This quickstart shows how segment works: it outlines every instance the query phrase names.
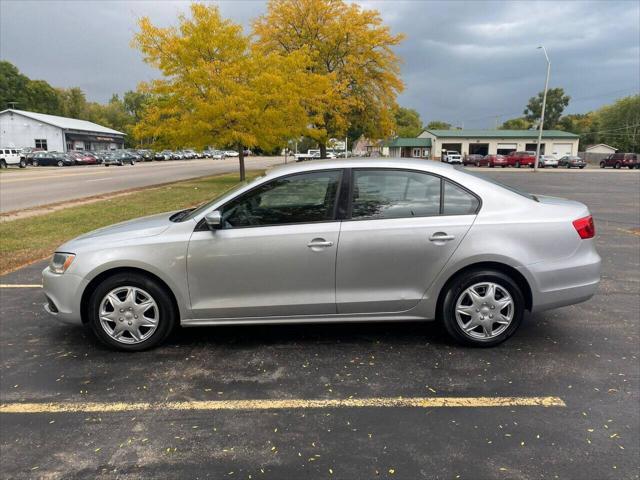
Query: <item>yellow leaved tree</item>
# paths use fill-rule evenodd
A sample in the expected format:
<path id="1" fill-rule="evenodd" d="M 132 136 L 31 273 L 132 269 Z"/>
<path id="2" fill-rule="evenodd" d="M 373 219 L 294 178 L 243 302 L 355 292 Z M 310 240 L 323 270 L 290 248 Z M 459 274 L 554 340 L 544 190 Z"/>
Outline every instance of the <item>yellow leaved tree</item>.
<path id="1" fill-rule="evenodd" d="M 348 130 L 357 131 L 371 138 L 381 138 L 391 134 L 394 129 L 394 116 L 397 94 L 403 90 L 403 83 L 400 77 L 400 61 L 392 49 L 403 40 L 403 35 L 393 35 L 388 27 L 384 25 L 378 11 L 366 10 L 354 3 L 347 3 L 342 0 L 269 0 L 267 13 L 256 20 L 253 26 L 258 44 L 273 51 L 289 54 L 302 51 L 310 54 L 312 62 L 310 72 L 321 75 L 331 83 L 331 89 L 321 94 L 306 106 L 310 118 L 310 135 L 320 142 L 322 157 L 326 156 L 326 141 L 331 137 L 343 136 Z"/>
<path id="2" fill-rule="evenodd" d="M 285 144 L 289 139 L 307 134 L 310 122 L 321 122 L 320 118 L 309 117 L 309 112 L 315 109 L 313 103 L 322 98 L 329 87 L 328 80 L 312 72 L 310 54 L 303 48 L 291 53 L 267 49 L 261 45 L 255 45 L 242 31 L 242 27 L 222 17 L 217 7 L 192 3 L 189 17 L 181 15 L 177 26 L 165 28 L 154 26 L 146 16 L 139 21 L 140 31 L 134 36 L 133 45 L 142 51 L 146 62 L 161 70 L 162 78 L 140 85 L 141 91 L 151 94 L 153 98 L 135 129 L 136 136 L 156 138 L 167 146 L 173 145 L 190 146 L 198 148 L 214 145 L 218 147 L 232 146 L 238 150 L 241 180 L 245 178 L 243 149 L 250 148 L 272 149 Z"/>

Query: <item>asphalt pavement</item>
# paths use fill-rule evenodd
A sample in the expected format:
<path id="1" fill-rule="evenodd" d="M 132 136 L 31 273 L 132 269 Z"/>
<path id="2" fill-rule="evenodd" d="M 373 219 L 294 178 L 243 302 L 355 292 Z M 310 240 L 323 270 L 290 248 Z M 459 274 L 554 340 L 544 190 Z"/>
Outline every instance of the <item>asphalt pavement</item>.
<path id="1" fill-rule="evenodd" d="M 525 174 L 480 169 L 498 180 L 535 193 L 562 196 L 587 203 L 596 220 L 598 250 L 603 258 L 602 284 L 594 299 L 578 305 L 527 316 L 516 335 L 495 349 L 468 349 L 453 344 L 436 323 L 413 323 L 247 326 L 181 329 L 161 348 L 131 355 L 105 349 L 82 329 L 57 324 L 42 311 L 43 295 L 39 288 L 42 262 L 1 277 L 0 300 L 0 469 L 3 478 L 100 478 L 379 479 L 636 479 L 640 470 L 640 272 L 640 176 L 636 172 Z M 562 404 L 521 406 L 510 400 L 499 406 L 484 407 L 483 400 L 511 398 L 558 398 Z M 447 406 L 443 398 L 469 398 L 465 406 Z M 40 413 L 29 413 L 20 406 L 29 402 L 44 406 Z M 407 406 L 397 399 L 431 399 L 423 405 Z M 82 406 L 78 412 L 64 406 Z"/>
<path id="2" fill-rule="evenodd" d="M 229 158 L 222 160 L 201 159 L 197 160 L 139 162 L 132 166 L 127 165 L 106 167 L 101 165 L 92 165 L 68 167 L 29 167 L 25 169 L 16 169 L 4 170 L 0 175 L 0 213 L 3 213 L 55 203 L 81 199 L 87 197 L 193 178 L 238 171 L 238 158 Z M 247 169 L 264 169 L 284 162 L 284 157 L 249 157 L 245 159 Z"/>

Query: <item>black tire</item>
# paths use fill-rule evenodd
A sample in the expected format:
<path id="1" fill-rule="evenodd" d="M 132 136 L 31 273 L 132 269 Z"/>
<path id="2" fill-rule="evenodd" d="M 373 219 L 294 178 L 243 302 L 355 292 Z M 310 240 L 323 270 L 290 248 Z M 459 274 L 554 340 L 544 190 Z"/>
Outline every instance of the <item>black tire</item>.
<path id="1" fill-rule="evenodd" d="M 104 344 L 113 349 L 130 352 L 147 350 L 160 344 L 168 337 L 175 327 L 178 321 L 174 308 L 170 300 L 170 293 L 156 281 L 142 274 L 134 273 L 119 273 L 107 278 L 99 284 L 92 294 L 89 300 L 87 325 L 97 338 Z M 141 288 L 150 294 L 156 302 L 159 311 L 158 326 L 154 333 L 147 339 L 139 343 L 129 344 L 119 342 L 110 337 L 102 327 L 98 314 L 101 301 L 110 291 L 121 286 L 131 286 Z"/>
<path id="2" fill-rule="evenodd" d="M 19 163 L 19 167 L 21 168 L 25 168 L 27 167 L 27 163 L 25 159 L 21 159 Z"/>
<path id="3" fill-rule="evenodd" d="M 614 166 L 615 169 L 619 169 L 621 168 L 621 164 L 618 162 L 616 162 Z"/>
<path id="4" fill-rule="evenodd" d="M 499 271 L 482 269 L 469 271 L 455 277 L 448 285 L 442 306 L 442 320 L 446 330 L 455 341 L 463 345 L 474 347 L 493 347 L 503 342 L 513 335 L 520 325 L 524 316 L 525 302 L 523 294 L 521 290 L 511 277 Z M 455 312 L 456 301 L 468 287 L 485 281 L 495 283 L 507 291 L 513 300 L 513 315 L 512 320 L 508 327 L 496 337 L 485 339 L 473 338 L 465 333 L 459 325 L 456 319 Z"/>
<path id="5" fill-rule="evenodd" d="M 5 160 L 3 159 L 1 160 L 0 161 L 0 168 L 7 168 L 7 165 Z"/>
<path id="6" fill-rule="evenodd" d="M 571 167 L 570 164 L 567 164 L 566 167 L 568 169 L 572 168 Z"/>
<path id="7" fill-rule="evenodd" d="M 579 166 L 579 169 L 583 169 L 585 167 L 583 166 Z"/>
<path id="8" fill-rule="evenodd" d="M 600 168 L 604 169 L 606 165 L 607 164 L 603 161 L 604 162 L 600 162 Z"/>
<path id="9" fill-rule="evenodd" d="M 39 161 L 34 159 L 32 162 L 32 166 L 37 167 L 39 166 Z"/>

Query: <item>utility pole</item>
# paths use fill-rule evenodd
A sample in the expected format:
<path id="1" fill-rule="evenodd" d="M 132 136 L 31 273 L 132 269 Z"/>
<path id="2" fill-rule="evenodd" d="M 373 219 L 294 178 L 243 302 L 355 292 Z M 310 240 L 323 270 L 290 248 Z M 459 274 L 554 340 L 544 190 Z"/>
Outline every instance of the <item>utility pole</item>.
<path id="1" fill-rule="evenodd" d="M 542 133 L 543 132 L 544 118 L 546 103 L 547 94 L 550 71 L 550 61 L 544 46 L 539 46 L 538 49 L 542 49 L 544 53 L 546 59 L 547 65 L 546 77 L 544 90 L 542 107 L 539 125 L 539 131 L 537 143 L 536 156 L 534 166 L 534 172 L 537 172 L 538 168 L 540 154 Z"/>

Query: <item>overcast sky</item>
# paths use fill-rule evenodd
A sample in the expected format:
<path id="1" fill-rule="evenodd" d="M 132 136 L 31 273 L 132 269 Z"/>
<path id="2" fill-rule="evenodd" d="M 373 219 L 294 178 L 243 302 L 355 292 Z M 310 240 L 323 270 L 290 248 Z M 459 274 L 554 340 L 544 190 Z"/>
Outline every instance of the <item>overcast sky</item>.
<path id="1" fill-rule="evenodd" d="M 573 98 L 567 112 L 576 113 L 589 111 L 614 100 L 640 91 L 640 4 L 637 0 L 592 2 L 562 1 L 533 2 L 435 1 L 388 1 L 361 1 L 364 7 L 377 9 L 395 33 L 404 32 L 407 38 L 397 50 L 403 60 L 402 75 L 407 87 L 398 100 L 401 105 L 418 109 L 424 122 L 439 119 L 469 128 L 493 128 L 497 122 L 520 115 L 528 99 L 544 88 L 545 56 L 536 47 L 543 43 L 551 56 L 552 67 L 550 87 L 562 86 Z M 156 72 L 144 64 L 139 53 L 129 46 L 138 17 L 149 16 L 155 24 L 168 25 L 175 22 L 178 13 L 188 10 L 189 2 L 128 0 L 108 1 L 0 0 L 0 58 L 12 62 L 25 74 L 34 79 L 43 79 L 58 87 L 80 86 L 91 100 L 104 102 L 113 94 L 136 88 L 138 81 L 152 79 Z M 252 18 L 265 11 L 266 1 L 227 0 L 218 2 L 224 15 L 248 27 Z"/>

